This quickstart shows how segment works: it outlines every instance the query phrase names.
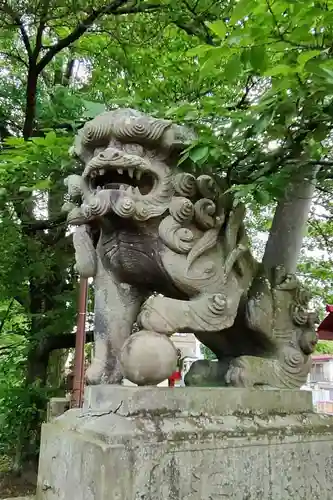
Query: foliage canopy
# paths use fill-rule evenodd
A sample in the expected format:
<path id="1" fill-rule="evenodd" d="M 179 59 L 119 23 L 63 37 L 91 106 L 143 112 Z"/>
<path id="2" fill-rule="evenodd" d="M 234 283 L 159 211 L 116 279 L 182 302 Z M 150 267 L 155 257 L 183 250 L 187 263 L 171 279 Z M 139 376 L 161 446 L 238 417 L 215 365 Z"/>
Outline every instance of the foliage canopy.
<path id="1" fill-rule="evenodd" d="M 76 279 L 71 241 L 60 209 L 64 193 L 62 179 L 77 168 L 66 154 L 74 133 L 83 122 L 104 110 L 119 106 L 129 106 L 190 125 L 200 132 L 200 139 L 184 153 L 184 162 L 189 156 L 199 170 L 210 171 L 221 178 L 235 198 L 246 202 L 249 212 L 249 229 L 254 249 L 259 256 L 272 221 L 275 205 L 291 182 L 306 179 L 314 168 L 319 168 L 314 201 L 299 264 L 299 273 L 315 293 L 317 302 L 333 302 L 333 286 L 331 249 L 333 244 L 333 160 L 332 155 L 333 101 L 333 1 L 235 0 L 115 0 L 107 2 L 103 0 L 0 0 L 0 224 L 2 237 L 0 241 L 0 401 L 9 416 L 14 407 L 27 409 L 16 413 L 14 435 L 24 441 L 21 424 L 30 419 L 29 440 L 36 422 L 43 405 L 47 372 L 50 354 L 54 349 L 73 347 L 74 341 Z M 36 404 L 21 396 L 28 384 Z"/>

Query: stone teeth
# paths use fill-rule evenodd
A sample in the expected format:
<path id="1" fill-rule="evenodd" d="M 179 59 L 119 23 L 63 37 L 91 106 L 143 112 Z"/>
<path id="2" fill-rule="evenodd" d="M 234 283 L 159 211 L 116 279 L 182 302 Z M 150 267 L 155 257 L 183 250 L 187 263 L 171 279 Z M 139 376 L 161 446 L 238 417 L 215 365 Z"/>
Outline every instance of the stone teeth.
<path id="1" fill-rule="evenodd" d="M 101 176 L 105 174 L 105 170 L 106 169 L 103 168 L 99 169 L 99 175 L 101 175 Z"/>
<path id="2" fill-rule="evenodd" d="M 138 181 L 140 181 L 142 175 L 142 171 L 138 169 L 135 171 L 135 176 Z"/>
<path id="3" fill-rule="evenodd" d="M 97 176 L 97 172 L 94 170 L 90 172 L 92 173 L 89 175 L 93 178 L 95 178 Z"/>
<path id="4" fill-rule="evenodd" d="M 121 176 L 123 173 L 123 169 L 122 168 L 118 168 L 117 171 Z"/>
<path id="5" fill-rule="evenodd" d="M 138 187 L 135 187 L 134 192 L 135 195 L 141 195 L 140 191 Z"/>
<path id="6" fill-rule="evenodd" d="M 132 195 L 132 186 L 129 186 L 126 191 L 127 194 Z"/>
<path id="7" fill-rule="evenodd" d="M 101 186 L 97 186 L 96 191 L 98 192 L 102 190 Z"/>
<path id="8" fill-rule="evenodd" d="M 134 173 L 134 169 L 133 168 L 129 168 L 128 171 L 129 176 L 133 179 Z"/>
<path id="9" fill-rule="evenodd" d="M 120 185 L 119 190 L 124 191 L 126 191 L 126 186 L 124 185 Z"/>

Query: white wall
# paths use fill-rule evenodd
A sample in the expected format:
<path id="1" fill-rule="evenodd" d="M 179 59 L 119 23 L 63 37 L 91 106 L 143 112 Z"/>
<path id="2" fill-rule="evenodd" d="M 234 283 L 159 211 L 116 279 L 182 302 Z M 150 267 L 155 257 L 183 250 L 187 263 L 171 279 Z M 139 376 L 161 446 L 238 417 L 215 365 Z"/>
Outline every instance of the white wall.
<path id="1" fill-rule="evenodd" d="M 315 389 L 312 391 L 312 395 L 313 403 L 316 404 L 317 402 L 324 401 L 330 401 L 330 390 L 324 389 Z"/>
<path id="2" fill-rule="evenodd" d="M 331 360 L 325 363 L 324 371 L 325 377 L 329 378 L 327 379 L 333 382 L 333 360 Z"/>

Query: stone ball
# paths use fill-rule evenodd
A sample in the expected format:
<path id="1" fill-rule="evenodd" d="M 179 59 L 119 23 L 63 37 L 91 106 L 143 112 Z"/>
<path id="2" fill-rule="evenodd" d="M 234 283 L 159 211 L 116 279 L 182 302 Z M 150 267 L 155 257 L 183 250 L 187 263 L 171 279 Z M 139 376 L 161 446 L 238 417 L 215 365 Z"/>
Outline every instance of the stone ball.
<path id="1" fill-rule="evenodd" d="M 166 335 L 162 335 L 151 331 L 142 330 L 132 334 L 123 346 L 120 356 L 120 363 L 123 376 L 133 383 L 140 386 L 147 385 L 156 385 L 170 377 L 173 372 L 177 369 L 177 351 L 173 343 Z"/>

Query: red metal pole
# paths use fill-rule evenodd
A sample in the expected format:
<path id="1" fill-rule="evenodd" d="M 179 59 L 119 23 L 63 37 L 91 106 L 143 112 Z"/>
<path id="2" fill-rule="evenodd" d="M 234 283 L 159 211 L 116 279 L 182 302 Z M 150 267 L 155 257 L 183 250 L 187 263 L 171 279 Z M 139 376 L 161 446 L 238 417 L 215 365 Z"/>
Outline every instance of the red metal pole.
<path id="1" fill-rule="evenodd" d="M 87 295 L 88 289 L 88 280 L 80 277 L 79 302 L 79 307 L 77 325 L 74 370 L 74 376 L 71 407 L 82 407 L 83 402 L 84 384 L 84 373 L 85 357 L 84 352 L 86 336 L 85 328 L 86 320 Z"/>

